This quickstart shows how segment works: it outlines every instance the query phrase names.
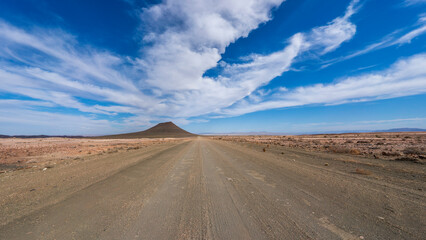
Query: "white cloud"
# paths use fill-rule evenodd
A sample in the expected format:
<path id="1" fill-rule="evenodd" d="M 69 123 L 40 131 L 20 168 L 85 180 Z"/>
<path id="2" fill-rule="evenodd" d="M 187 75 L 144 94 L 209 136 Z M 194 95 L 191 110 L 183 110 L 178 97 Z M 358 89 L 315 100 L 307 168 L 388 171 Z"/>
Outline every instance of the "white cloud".
<path id="1" fill-rule="evenodd" d="M 343 17 L 339 17 L 330 22 L 328 25 L 315 28 L 307 35 L 307 46 L 305 47 L 312 48 L 321 48 L 321 55 L 326 53 L 334 50 L 340 46 L 344 42 L 348 41 L 353 37 L 356 32 L 356 26 L 348 20 L 356 12 L 358 7 L 357 5 L 359 1 L 355 0 L 350 3 L 347 9 L 345 14 Z"/>
<path id="2" fill-rule="evenodd" d="M 157 87 L 160 91 L 173 95 L 169 100 L 173 106 L 168 108 L 168 113 L 174 113 L 173 116 L 184 117 L 197 116 L 217 112 L 252 94 L 257 89 L 289 70 L 292 63 L 301 53 L 309 51 L 315 54 L 321 55 L 336 49 L 340 45 L 354 36 L 357 28 L 348 20 L 356 12 L 358 1 L 352 1 L 348 7 L 344 15 L 333 20 L 325 26 L 315 28 L 307 33 L 297 33 L 288 40 L 288 45 L 281 50 L 267 55 L 251 55 L 245 58 L 248 62 L 240 64 L 227 64 L 222 61 L 218 64 L 224 68 L 223 72 L 216 78 L 202 77 L 205 71 L 215 66 L 220 59 L 220 54 L 228 44 L 237 38 L 233 35 L 224 34 L 222 40 L 205 38 L 204 30 L 199 28 L 196 20 L 192 19 L 194 14 L 178 14 L 179 19 L 183 26 L 173 26 L 171 30 L 164 30 L 158 34 L 153 32 L 154 37 L 148 39 L 153 42 L 153 47 L 145 51 L 148 55 L 149 63 L 145 61 L 140 62 L 148 72 L 148 79 L 143 83 Z M 197 11 L 192 8 L 200 6 L 196 4 L 187 11 L 194 12 L 201 12 L 202 17 L 197 15 L 197 20 L 213 13 L 206 13 L 212 11 L 216 17 L 222 17 L 232 25 L 238 36 L 246 36 L 248 29 L 257 27 L 260 21 L 268 20 L 268 12 L 272 4 L 267 1 L 257 4 L 245 2 L 237 5 L 231 12 L 223 13 L 226 5 L 220 3 L 215 7 L 208 5 Z M 175 16 L 181 7 L 182 1 L 178 3 L 171 1 L 148 10 L 150 18 L 162 23 L 168 20 L 172 22 L 176 21 Z M 247 14 L 248 18 L 255 16 L 258 21 L 248 21 L 240 12 L 239 8 L 247 9 L 252 14 Z M 255 12 L 251 7 L 258 7 Z M 173 16 L 171 21 L 167 16 Z"/>
<path id="3" fill-rule="evenodd" d="M 58 30 L 52 31 L 48 31 L 40 29 L 34 29 L 32 31 L 24 31 L 4 22 L 0 22 L 0 38 L 4 44 L 10 47 L 2 49 L 1 55 L 6 55 L 11 52 L 5 51 L 14 48 L 11 57 L 21 54 L 25 56 L 18 57 L 18 59 L 31 66 L 35 66 L 55 72 L 59 71 L 63 74 L 68 75 L 73 75 L 78 74 L 87 81 L 89 80 L 111 84 L 117 87 L 124 88 L 133 91 L 137 91 L 137 89 L 131 81 L 127 79 L 119 72 L 114 70 L 114 66 L 118 66 L 122 63 L 122 59 L 109 53 L 104 52 L 94 51 L 87 47 L 79 49 L 75 47 L 77 44 L 73 36 Z M 36 50 L 45 55 L 33 54 L 34 56 L 25 55 L 24 49 L 18 47 L 23 46 Z M 42 59 L 47 56 L 51 59 Z"/>
<path id="4" fill-rule="evenodd" d="M 403 44 L 410 43 L 412 39 L 413 39 L 425 33 L 426 33 L 426 22 L 424 22 L 424 25 L 417 28 L 405 34 L 395 41 L 394 44 Z"/>
<path id="5" fill-rule="evenodd" d="M 393 46 L 398 45 L 398 46 L 411 43 L 412 40 L 426 33 L 426 18 L 423 14 L 419 16 L 418 21 L 414 25 L 414 29 L 407 32 L 405 34 L 399 35 L 402 31 L 402 29 L 396 31 L 386 36 L 381 40 L 375 43 L 373 43 L 360 50 L 357 51 L 346 56 L 341 57 L 326 62 L 322 67 L 323 68 L 327 67 L 333 64 L 346 60 L 377 50 Z"/>
<path id="6" fill-rule="evenodd" d="M 144 26 L 150 30 L 144 39 L 153 46 L 143 49 L 144 58 L 139 61 L 148 78 L 141 81 L 145 84 L 159 88 L 164 92 L 171 92 L 183 90 L 199 90 L 215 84 L 210 79 L 202 77 L 205 71 L 216 66 L 227 46 L 239 38 L 247 36 L 250 31 L 257 28 L 259 24 L 270 20 L 270 12 L 272 8 L 280 5 L 284 0 L 239 0 L 235 1 L 219 0 L 198 1 L 194 0 L 170 0 L 144 10 L 141 16 L 144 21 Z"/>
<path id="7" fill-rule="evenodd" d="M 23 95 L 33 98 L 49 101 L 61 106 L 79 109 L 79 111 L 106 114 L 111 114 L 95 107 L 88 107 L 78 101 L 73 97 L 81 97 L 144 108 L 158 104 L 161 100 L 153 98 L 142 93 L 130 79 L 123 75 L 125 68 L 123 64 L 125 60 L 106 52 L 97 51 L 78 46 L 73 37 L 57 30 L 49 31 L 37 29 L 25 31 L 4 22 L 0 22 L 0 39 L 4 45 L 0 49 L 0 60 L 4 59 L 7 61 L 1 61 L 0 80 L 2 84 L 0 90 Z M 21 63 L 13 65 L 8 60 Z"/>
<path id="8" fill-rule="evenodd" d="M 252 103 L 246 100 L 240 102 L 222 112 L 223 116 L 235 115 L 239 115 L 251 112 L 277 108 L 281 108 L 299 106 L 311 104 L 340 104 L 350 102 L 368 101 L 382 99 L 426 93 L 426 54 L 419 54 L 406 59 L 399 60 L 388 69 L 384 71 L 346 78 L 330 84 L 321 84 L 305 87 L 301 87 L 283 93 L 279 92 L 275 94 L 273 99 L 259 103 Z"/>

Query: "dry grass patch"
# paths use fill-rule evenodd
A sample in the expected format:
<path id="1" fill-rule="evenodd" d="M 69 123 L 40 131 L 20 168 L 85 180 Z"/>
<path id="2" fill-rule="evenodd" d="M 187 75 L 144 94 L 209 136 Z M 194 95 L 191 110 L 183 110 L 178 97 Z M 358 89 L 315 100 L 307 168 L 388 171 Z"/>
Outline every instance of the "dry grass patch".
<path id="1" fill-rule="evenodd" d="M 355 148 L 349 148 L 341 146 L 332 146 L 328 149 L 331 151 L 335 153 L 342 153 L 356 155 L 360 155 L 361 153 L 361 151 Z"/>
<path id="2" fill-rule="evenodd" d="M 358 133 L 338 134 L 328 135 L 330 134 L 287 136 L 221 136 L 217 139 L 242 143 L 253 143 L 261 146 L 260 149 L 266 146 L 265 151 L 274 145 L 278 146 L 301 149 L 311 151 L 316 151 L 329 152 L 341 154 L 348 154 L 367 157 L 384 160 L 395 160 L 395 158 L 403 158 L 398 161 L 416 162 L 424 164 L 426 157 L 426 132 L 401 132 L 397 133 Z M 408 160 L 409 158 L 414 160 Z"/>
<path id="3" fill-rule="evenodd" d="M 425 155 L 426 153 L 424 150 L 425 149 L 416 148 L 418 147 L 408 147 L 403 150 L 404 155 L 405 154 L 410 155 Z"/>
<path id="4" fill-rule="evenodd" d="M 369 171 L 365 169 L 357 168 L 356 169 L 354 173 L 362 175 L 370 175 L 373 174 Z"/>

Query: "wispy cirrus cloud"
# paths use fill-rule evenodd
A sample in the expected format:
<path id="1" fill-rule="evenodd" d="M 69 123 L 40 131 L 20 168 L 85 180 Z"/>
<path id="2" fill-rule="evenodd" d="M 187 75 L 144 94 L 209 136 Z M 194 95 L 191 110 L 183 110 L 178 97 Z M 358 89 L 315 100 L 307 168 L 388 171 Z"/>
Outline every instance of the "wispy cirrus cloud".
<path id="1" fill-rule="evenodd" d="M 355 35 L 356 31 L 356 25 L 349 21 L 350 17 L 358 11 L 360 7 L 359 4 L 359 0 L 355 0 L 350 2 L 349 6 L 348 6 L 344 15 L 333 20 L 327 25 L 315 28 L 307 35 L 307 40 L 306 44 L 308 48 L 320 49 L 320 53 L 323 54 L 327 53 L 336 49 L 344 42 L 348 41 Z"/>
<path id="2" fill-rule="evenodd" d="M 425 4 L 426 2 L 426 0 L 405 0 L 404 3 L 406 6 L 410 6 L 420 4 Z"/>
<path id="3" fill-rule="evenodd" d="M 79 115 L 73 115 L 60 113 L 37 111 L 39 110 L 23 108 L 19 105 L 14 105 L 20 107 L 16 108 L 0 108 L 0 123 L 2 134 L 19 135 L 35 134 L 33 135 L 44 134 L 54 135 L 63 134 L 74 135 L 77 133 L 83 135 L 95 135 L 104 134 L 114 128 L 113 123 L 104 119 L 96 119 L 95 117 L 91 117 Z M 127 126 L 123 126 L 124 129 Z"/>
<path id="4" fill-rule="evenodd" d="M 298 88 L 285 92 L 278 91 L 269 99 L 265 101 L 255 103 L 245 99 L 230 107 L 221 112 L 223 116 L 231 116 L 270 109 L 292 107 L 313 104 L 331 105 L 340 104 L 351 102 L 358 102 L 382 99 L 426 93 L 426 54 L 420 54 L 408 58 L 399 60 L 386 70 L 378 72 L 340 79 L 334 83 L 328 84 L 320 84 Z"/>
<path id="5" fill-rule="evenodd" d="M 399 46 L 411 43 L 412 40 L 426 33 L 426 16 L 423 14 L 419 16 L 419 17 L 416 23 L 413 25 L 411 30 L 405 32 L 401 29 L 397 30 L 390 34 L 389 34 L 379 41 L 366 46 L 362 49 L 354 52 L 348 55 L 327 61 L 322 67 L 323 68 L 327 67 L 336 63 L 340 62 L 362 55 L 378 50 L 389 47 L 394 46 Z"/>
<path id="6" fill-rule="evenodd" d="M 426 16 L 423 15 L 419 18 L 417 26 L 418 24 L 419 26 L 418 27 L 410 31 L 394 41 L 391 45 L 398 44 L 404 44 L 409 43 L 415 38 L 421 35 L 426 33 Z"/>
<path id="7" fill-rule="evenodd" d="M 6 48 L 2 48 L 0 53 L 5 57 L 14 58 L 22 63 L 47 70 L 53 72 L 58 72 L 64 75 L 71 75 L 80 77 L 84 77 L 95 82 L 101 82 L 110 84 L 120 88 L 137 91 L 135 85 L 120 72 L 113 70 L 118 66 L 123 63 L 123 59 L 110 53 L 93 50 L 86 46 L 79 46 L 77 40 L 72 36 L 60 30 L 47 30 L 36 28 L 30 31 L 25 31 L 4 22 L 0 22 L 1 38 Z"/>

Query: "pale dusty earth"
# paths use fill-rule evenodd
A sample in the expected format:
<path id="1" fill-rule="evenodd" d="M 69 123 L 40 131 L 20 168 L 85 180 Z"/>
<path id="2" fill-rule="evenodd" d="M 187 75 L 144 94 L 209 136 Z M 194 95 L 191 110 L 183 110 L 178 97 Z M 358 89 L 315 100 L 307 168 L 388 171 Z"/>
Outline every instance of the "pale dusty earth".
<path id="1" fill-rule="evenodd" d="M 0 239 L 423 239 L 426 234 L 426 169 L 421 157 L 424 143 L 418 144 L 417 136 L 407 140 L 416 144 L 416 150 L 403 152 L 398 157 L 410 157 L 418 160 L 395 160 L 395 156 L 373 156 L 367 147 L 359 149 L 360 153 L 348 151 L 331 151 L 321 147 L 321 141 L 317 148 L 299 147 L 302 143 L 308 146 L 306 136 L 285 136 L 297 139 L 290 148 L 283 140 L 282 136 L 230 137 L 222 136 L 178 139 L 143 139 L 121 140 L 69 139 L 4 139 L 0 141 L 2 149 L 3 165 L 15 165 L 20 167 L 4 167 L 0 177 Z M 384 145 L 394 152 L 412 145 L 398 146 L 405 139 L 396 141 L 398 145 Z M 372 145 L 378 140 L 373 136 L 370 140 Z M 355 144 L 346 146 L 351 149 L 359 146 Z M 339 142 L 333 136 L 332 142 Z"/>

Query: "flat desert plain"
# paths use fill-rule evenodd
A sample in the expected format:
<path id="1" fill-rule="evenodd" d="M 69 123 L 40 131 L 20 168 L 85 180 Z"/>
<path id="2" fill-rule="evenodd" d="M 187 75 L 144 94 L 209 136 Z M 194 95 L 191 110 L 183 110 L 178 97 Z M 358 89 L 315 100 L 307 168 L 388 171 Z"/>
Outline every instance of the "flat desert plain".
<path id="1" fill-rule="evenodd" d="M 57 138 L 29 139 L 8 138 L 0 140 L 0 239 L 423 239 L 426 234 L 426 202 L 425 133 L 363 133 L 358 134 L 305 135 L 299 136 L 222 136 L 156 139 L 113 139 Z"/>

